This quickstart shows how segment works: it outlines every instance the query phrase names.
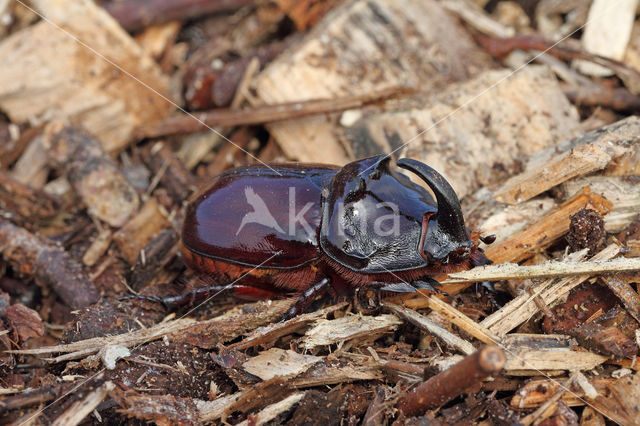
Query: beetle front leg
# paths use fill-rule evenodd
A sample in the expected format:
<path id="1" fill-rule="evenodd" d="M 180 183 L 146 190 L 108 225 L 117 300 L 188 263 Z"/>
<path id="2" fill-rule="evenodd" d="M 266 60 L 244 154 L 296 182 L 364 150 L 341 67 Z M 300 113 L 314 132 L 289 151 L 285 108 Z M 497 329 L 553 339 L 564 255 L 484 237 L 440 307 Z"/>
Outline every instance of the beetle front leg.
<path id="1" fill-rule="evenodd" d="M 259 300 L 274 299 L 282 296 L 282 294 L 269 289 L 238 283 L 223 285 L 211 285 L 198 288 L 181 294 L 170 296 L 132 295 L 122 297 L 117 300 L 122 300 L 139 299 L 161 304 L 169 311 L 173 311 L 179 308 L 186 307 L 191 307 L 206 301 L 224 292 L 231 291 L 233 296 L 250 300 Z"/>
<path id="2" fill-rule="evenodd" d="M 302 293 L 297 301 L 282 317 L 281 321 L 286 321 L 302 313 L 310 304 L 317 296 L 317 295 L 326 290 L 331 281 L 329 278 L 324 278 L 312 285 Z"/>
<path id="3" fill-rule="evenodd" d="M 116 300 L 132 300 L 130 299 L 145 300 L 151 302 L 162 304 L 166 310 L 171 311 L 187 306 L 192 306 L 205 300 L 209 297 L 227 290 L 234 290 L 233 286 L 225 285 L 216 285 L 198 288 L 188 292 L 171 296 L 163 296 L 143 295 L 137 294 L 120 297 Z"/>

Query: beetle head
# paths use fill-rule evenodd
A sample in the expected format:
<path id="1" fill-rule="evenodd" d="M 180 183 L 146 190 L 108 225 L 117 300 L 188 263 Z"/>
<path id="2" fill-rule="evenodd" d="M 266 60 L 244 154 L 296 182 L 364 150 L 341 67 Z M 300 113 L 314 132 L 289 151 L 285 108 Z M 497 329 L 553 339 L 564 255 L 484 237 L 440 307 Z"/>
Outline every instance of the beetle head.
<path id="1" fill-rule="evenodd" d="M 390 157 L 385 154 L 348 163 L 334 176 L 323 201 L 323 215 L 319 242 L 324 252 L 341 265 L 360 273 L 378 273 L 413 270 L 440 264 L 458 264 L 467 259 L 475 246 L 469 237 L 462 215 L 458 199 L 453 189 L 443 177 L 430 167 L 411 159 L 400 159 L 397 165 L 418 175 L 433 190 L 436 200 L 422 187 L 414 183 L 405 175 L 389 167 Z M 390 233 L 389 224 L 395 228 Z"/>
<path id="2" fill-rule="evenodd" d="M 424 254 L 431 260 L 441 260 L 454 253 L 462 257 L 468 255 L 473 244 L 469 237 L 458 198 L 454 190 L 444 177 L 427 165 L 412 159 L 404 158 L 397 162 L 399 167 L 409 170 L 419 176 L 431 189 L 436 196 L 437 204 L 437 213 L 428 218 L 427 227 L 423 236 L 424 243 L 422 249 Z"/>

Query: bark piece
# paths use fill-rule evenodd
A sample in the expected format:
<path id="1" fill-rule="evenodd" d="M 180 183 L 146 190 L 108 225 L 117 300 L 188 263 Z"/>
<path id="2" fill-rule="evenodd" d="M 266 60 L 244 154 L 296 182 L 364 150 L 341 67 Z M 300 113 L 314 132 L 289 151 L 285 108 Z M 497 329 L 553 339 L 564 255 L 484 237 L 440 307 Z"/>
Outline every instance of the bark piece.
<path id="1" fill-rule="evenodd" d="M 178 336 L 173 337 L 176 341 L 185 342 L 205 349 L 215 347 L 220 344 L 230 341 L 254 329 L 279 320 L 292 305 L 292 301 L 288 299 L 283 300 L 265 301 L 246 305 L 246 311 L 241 305 L 235 310 L 227 313 L 219 318 L 215 318 L 197 323 L 190 326 L 188 330 L 185 330 Z"/>
<path id="2" fill-rule="evenodd" d="M 204 321 L 198 321 L 188 318 L 182 318 L 157 324 L 151 327 L 111 336 L 103 337 L 95 337 L 66 344 L 24 350 L 19 353 L 39 355 L 57 353 L 73 354 L 82 352 L 83 356 L 98 351 L 106 345 L 120 345 L 128 347 L 156 340 L 166 336 L 176 343 L 184 342 L 207 349 L 234 339 L 240 336 L 248 329 L 252 329 L 281 317 L 291 306 L 292 300 L 279 300 L 269 302 L 259 302 L 245 306 L 246 311 L 240 306 L 224 315 Z M 55 362 L 63 361 L 54 359 Z"/>
<path id="3" fill-rule="evenodd" d="M 624 281 L 619 277 L 614 276 L 612 277 L 605 277 L 604 280 L 609 289 L 620 299 L 629 314 L 640 323 L 640 295 L 632 288 L 630 284 Z"/>
<path id="4" fill-rule="evenodd" d="M 565 37 L 564 43 L 560 45 L 556 42 L 548 40 L 537 35 L 519 35 L 509 38 L 496 38 L 478 34 L 475 38 L 483 47 L 488 53 L 497 58 L 503 59 L 516 49 L 546 52 L 562 60 L 572 60 L 577 59 L 584 60 L 595 63 L 615 72 L 618 77 L 622 80 L 632 93 L 637 94 L 640 87 L 639 72 L 619 61 L 602 56 L 586 52 L 578 48 L 572 40 Z M 585 82 L 591 81 L 575 73 L 573 79 Z M 522 61 L 518 61 L 516 66 L 524 65 Z"/>
<path id="5" fill-rule="evenodd" d="M 572 388 L 571 392 L 565 392 L 561 400 L 569 406 L 580 406 L 586 403 L 609 419 L 619 424 L 633 424 L 637 421 L 638 403 L 640 399 L 640 374 L 617 379 L 605 378 L 595 378 L 590 381 L 598 394 L 597 398 L 589 398 L 582 389 Z M 532 380 L 520 389 L 511 400 L 510 405 L 515 408 L 531 408 L 536 407 L 547 401 L 559 389 L 560 381 L 545 379 L 543 380 Z"/>
<path id="6" fill-rule="evenodd" d="M 174 259 L 178 252 L 178 244 L 180 240 L 178 233 L 172 228 L 168 228 L 161 231 L 151 238 L 151 239 L 140 252 L 130 276 L 130 286 L 135 290 L 139 290 L 143 288 L 152 281 L 155 277 L 162 276 L 165 267 Z"/>
<path id="7" fill-rule="evenodd" d="M 438 90 L 451 80 L 464 80 L 478 70 L 493 67 L 486 55 L 477 48 L 458 22 L 435 1 L 396 0 L 392 2 L 375 0 L 370 2 L 349 1 L 333 10 L 314 28 L 304 40 L 288 53 L 280 56 L 261 73 L 255 84 L 260 100 L 269 104 L 352 95 L 360 95 L 402 85 L 414 85 L 426 91 Z M 336 116 L 320 116 L 269 125 L 272 134 L 288 157 L 303 161 L 321 161 L 341 165 L 363 152 L 350 146 L 345 149 L 341 136 L 341 128 L 335 124 Z M 372 148 L 378 151 L 388 151 L 386 146 Z M 428 46 L 432 49 L 426 56 L 423 51 Z"/>
<path id="8" fill-rule="evenodd" d="M 0 171 L 0 208 L 9 211 L 20 222 L 25 224 L 52 217 L 57 213 L 58 202 L 55 198 L 39 190 L 35 190 L 24 184 L 16 180 L 10 175 L 3 171 Z"/>
<path id="9" fill-rule="evenodd" d="M 222 416 L 222 421 L 225 422 L 227 416 L 236 411 L 240 411 L 243 413 L 248 413 L 266 406 L 277 401 L 280 401 L 292 393 L 292 389 L 288 383 L 277 377 L 270 380 L 258 383 L 246 391 L 242 392 L 238 398 L 233 403 L 226 407 L 225 411 Z"/>
<path id="10" fill-rule="evenodd" d="M 333 7 L 340 2 L 337 0 L 305 0 L 301 1 L 295 0 L 277 0 L 278 7 L 286 13 L 289 18 L 293 21 L 299 31 L 303 31 L 312 27 Z"/>
<path id="11" fill-rule="evenodd" d="M 108 229 L 102 229 L 96 237 L 84 254 L 82 260 L 84 265 L 89 267 L 94 265 L 106 251 L 109 247 L 112 241 L 112 231 Z"/>
<path id="12" fill-rule="evenodd" d="M 638 420 L 638 412 L 640 412 L 640 374 L 637 373 L 632 376 L 624 377 L 614 381 L 607 382 L 605 386 L 608 392 L 602 392 L 600 397 L 590 401 L 590 405 L 609 419 L 619 424 L 637 424 Z"/>
<path id="13" fill-rule="evenodd" d="M 519 420 L 519 416 L 504 403 L 503 401 L 492 398 L 489 402 L 487 407 L 487 411 L 490 421 L 497 426 L 522 426 L 522 424 Z"/>
<path id="14" fill-rule="evenodd" d="M 640 97 L 633 94 L 625 88 L 608 88 L 601 85 L 590 85 L 567 88 L 563 90 L 568 99 L 576 106 L 609 108 L 615 111 L 628 112 L 636 112 L 640 110 Z"/>
<path id="15" fill-rule="evenodd" d="M 527 409 L 539 407 L 555 394 L 559 390 L 562 382 L 566 380 L 562 378 L 554 379 L 547 378 L 543 379 L 535 379 L 528 382 L 517 391 L 511 399 L 510 403 L 511 407 L 518 409 Z M 586 398 L 585 391 L 579 387 L 573 387 L 571 391 L 563 394 L 561 400 L 569 406 L 578 406 L 585 405 Z M 589 382 L 595 389 L 598 394 L 603 394 L 606 390 L 607 384 L 615 381 L 610 378 L 595 378 Z M 589 404 L 593 401 L 588 400 Z"/>
<path id="16" fill-rule="evenodd" d="M 74 309 L 85 307 L 90 305 L 99 299 L 99 295 L 94 285 L 89 279 L 81 266 L 61 248 L 41 240 L 35 235 L 4 221 L 0 221 L 0 245 L 4 257 L 17 273 L 33 276 L 43 284 L 51 287 L 65 303 Z"/>
<path id="17" fill-rule="evenodd" d="M 280 377 L 295 376 L 305 371 L 316 363 L 320 362 L 322 358 L 316 356 L 299 354 L 290 350 L 284 350 L 277 348 L 273 348 L 266 351 L 261 352 L 258 356 L 254 357 L 243 363 L 243 368 L 249 373 L 261 378 L 263 380 L 268 380 L 276 376 Z"/>
<path id="18" fill-rule="evenodd" d="M 512 37 L 515 33 L 515 29 L 501 24 L 478 5 L 462 0 L 452 0 L 443 3 L 443 6 L 457 15 L 468 25 L 477 30 L 481 33 L 499 37 Z"/>
<path id="19" fill-rule="evenodd" d="M 3 398 L 3 399 L 0 403 L 0 414 L 3 414 L 9 411 L 36 404 L 41 404 L 55 399 L 70 392 L 73 385 L 71 384 L 62 384 L 64 385 L 46 386 L 36 390 L 29 390 L 23 393 Z"/>
<path id="20" fill-rule="evenodd" d="M 19 158 L 35 137 L 39 135 L 42 129 L 41 127 L 32 127 L 20 132 L 20 127 L 12 123 L 3 122 L 0 126 L 0 140 L 2 141 L 0 147 L 0 168 L 6 169 L 10 166 Z"/>
<path id="21" fill-rule="evenodd" d="M 163 57 L 173 45 L 178 34 L 181 28 L 181 23 L 177 21 L 170 21 L 165 23 L 151 26 L 135 37 L 136 42 L 151 56 L 157 61 L 161 62 Z"/>
<path id="22" fill-rule="evenodd" d="M 529 417 L 529 416 L 522 418 L 522 423 L 526 425 L 533 424 L 538 424 L 542 426 L 579 425 L 579 418 L 577 414 L 562 401 L 550 401 L 549 407 L 541 406 L 540 409 L 542 411 L 538 417 L 533 416 Z"/>
<path id="23" fill-rule="evenodd" d="M 604 417 L 593 408 L 588 406 L 583 410 L 580 420 L 580 425 L 585 426 L 607 426 Z"/>
<path id="24" fill-rule="evenodd" d="M 551 188 L 572 178 L 585 175 L 603 169 L 614 160 L 632 155 L 640 149 L 637 136 L 640 132 L 640 119 L 636 117 L 630 117 L 616 123 L 588 133 L 574 140 L 560 144 L 556 149 L 549 149 L 539 153 L 531 158 L 525 172 L 512 178 L 493 194 L 497 200 L 511 204 L 525 201 Z"/>
<path id="25" fill-rule="evenodd" d="M 604 227 L 604 221 L 599 212 L 591 209 L 582 209 L 570 217 L 571 222 L 569 228 L 569 233 L 567 237 L 567 241 L 572 252 L 580 251 L 585 248 L 589 248 L 589 255 L 592 255 L 604 247 L 606 240 L 606 233 Z"/>
<path id="26" fill-rule="evenodd" d="M 12 177 L 19 182 L 29 186 L 34 189 L 42 189 L 47 182 L 48 176 L 50 171 L 49 162 L 46 152 L 42 144 L 42 137 L 38 136 L 31 140 L 22 154 L 15 163 L 11 171 Z"/>
<path id="27" fill-rule="evenodd" d="M 552 315 L 546 315 L 541 325 L 544 332 L 549 334 L 553 333 L 568 334 L 600 312 L 607 312 L 616 305 L 618 301 L 612 292 L 600 285 L 596 285 L 587 283 L 583 284 L 573 289 L 568 296 L 565 302 L 559 304 L 552 309 Z"/>
<path id="28" fill-rule="evenodd" d="M 638 348 L 635 343 L 621 332 L 618 328 L 613 326 L 605 327 L 596 323 L 586 323 L 569 333 L 575 337 L 582 347 L 607 356 L 612 356 L 620 359 L 625 358 L 629 358 L 637 354 Z"/>
<path id="29" fill-rule="evenodd" d="M 44 336 L 44 325 L 40 316 L 37 312 L 19 303 L 17 303 L 7 308 L 2 315 L 10 325 L 16 331 L 17 335 L 22 343 L 31 338 Z"/>
<path id="30" fill-rule="evenodd" d="M 38 122 L 58 118 L 67 118 L 83 125 L 102 143 L 105 150 L 110 153 L 121 151 L 131 140 L 131 132 L 138 124 L 162 118 L 174 107 L 164 99 L 168 89 L 168 81 L 152 58 L 143 51 L 107 12 L 89 0 L 74 1 L 66 0 L 40 0 L 30 3 L 51 22 L 42 21 L 16 32 L 0 43 L 0 57 L 5 58 L 0 73 L 0 107 L 15 123 Z M 118 72 L 110 62 L 117 64 L 127 72 Z M 67 34 L 55 27 L 52 23 L 62 28 Z M 26 69 L 34 71 L 25 74 Z"/>
<path id="31" fill-rule="evenodd" d="M 89 213 L 115 227 L 122 226 L 137 209 L 139 204 L 138 194 L 121 172 L 114 161 L 105 153 L 99 141 L 84 130 L 67 125 L 63 122 L 53 122 L 46 127 L 43 144 L 51 161 L 58 167 L 63 168 L 70 183 L 76 192 L 86 205 Z"/>
<path id="32" fill-rule="evenodd" d="M 383 421 L 384 421 L 386 408 L 384 405 L 386 396 L 383 386 L 378 386 L 375 391 L 375 397 L 369 406 L 364 417 L 363 416 L 362 425 L 365 426 L 375 426 L 384 424 Z"/>
<path id="33" fill-rule="evenodd" d="M 232 404 L 241 396 L 242 392 L 238 392 L 231 395 L 222 396 L 212 401 L 205 401 L 197 400 L 195 401 L 199 414 L 199 421 L 203 423 L 210 423 L 222 417 L 226 411 L 228 406 Z"/>
<path id="34" fill-rule="evenodd" d="M 200 110 L 229 106 L 237 91 L 238 86 L 253 59 L 258 60 L 259 67 L 262 68 L 276 57 L 290 44 L 292 40 L 287 40 L 283 42 L 278 41 L 259 47 L 237 59 L 228 62 L 220 69 L 215 69 L 211 65 L 212 60 L 198 61 L 186 69 L 183 81 L 185 88 L 185 101 L 190 109 Z"/>
<path id="35" fill-rule="evenodd" d="M 165 142 L 159 142 L 142 151 L 143 160 L 155 176 L 160 176 L 159 184 L 164 188 L 166 188 L 174 203 L 179 204 L 188 198 L 189 194 L 195 190 L 197 181 L 184 164 Z"/>
<path id="36" fill-rule="evenodd" d="M 521 266 L 510 263 L 477 267 L 473 270 L 458 272 L 449 274 L 450 279 L 444 282 L 446 284 L 450 283 L 480 281 L 485 280 L 493 281 L 509 279 L 519 279 L 542 278 L 572 276 L 622 273 L 636 271 L 640 266 L 640 258 L 617 258 L 605 262 L 599 261 L 576 262 L 548 261 L 542 264 Z"/>

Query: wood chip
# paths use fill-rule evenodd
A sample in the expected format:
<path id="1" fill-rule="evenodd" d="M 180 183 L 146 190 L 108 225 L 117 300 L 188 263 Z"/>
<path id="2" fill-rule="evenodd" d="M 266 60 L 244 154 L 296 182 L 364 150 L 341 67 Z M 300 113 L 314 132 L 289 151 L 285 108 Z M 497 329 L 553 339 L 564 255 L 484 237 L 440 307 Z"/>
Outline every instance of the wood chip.
<path id="1" fill-rule="evenodd" d="M 323 360 L 321 357 L 299 354 L 293 351 L 276 348 L 272 348 L 262 352 L 257 356 L 251 358 L 243 364 L 244 370 L 264 380 L 268 380 L 278 376 L 284 377 L 295 376 L 306 371 L 309 367 Z"/>
<path id="2" fill-rule="evenodd" d="M 487 280 L 492 281 L 511 279 L 526 279 L 575 276 L 580 275 L 595 275 L 635 271 L 640 270 L 640 258 L 619 258 L 607 261 L 570 262 L 562 261 L 549 261 L 544 264 L 523 266 L 509 263 L 498 265 L 490 265 L 476 268 L 472 270 L 449 274 L 450 279 L 443 283 L 471 282 Z"/>
<path id="3" fill-rule="evenodd" d="M 475 352 L 476 348 L 469 342 L 459 337 L 437 324 L 432 320 L 410 309 L 387 302 L 383 305 L 399 316 L 407 320 L 413 324 L 438 337 L 445 343 L 450 346 L 459 350 L 464 354 L 469 355 Z"/>
<path id="4" fill-rule="evenodd" d="M 326 316 L 329 313 L 343 309 L 349 304 L 345 303 L 340 303 L 314 312 L 299 315 L 285 322 L 281 322 L 263 327 L 259 327 L 241 341 L 228 346 L 228 349 L 242 350 L 277 340 L 278 338 L 295 332 L 315 321 Z"/>
<path id="5" fill-rule="evenodd" d="M 570 217 L 583 208 L 594 209 L 604 216 L 610 209 L 611 203 L 599 195 L 591 192 L 589 188 L 584 189 L 534 222 L 529 224 L 520 231 L 499 242 L 492 243 L 486 250 L 486 256 L 497 264 L 508 262 L 517 262 L 527 259 L 544 248 L 548 247 L 568 232 L 570 224 Z"/>
<path id="6" fill-rule="evenodd" d="M 503 341 L 507 359 L 504 369 L 509 375 L 511 371 L 532 370 L 543 373 L 549 370 L 572 370 L 588 371 L 605 362 L 609 357 L 589 352 L 574 350 L 569 343 L 569 339 L 563 336 L 543 335 L 523 335 L 513 334 L 505 337 Z"/>
<path id="7" fill-rule="evenodd" d="M 539 311 L 539 308 L 535 302 L 535 297 L 540 297 L 547 306 L 551 306 L 556 301 L 566 294 L 572 289 L 588 279 L 587 275 L 565 278 L 558 280 L 553 279 L 544 281 L 533 288 L 533 294 L 524 293 L 514 298 L 497 311 L 485 318 L 480 324 L 498 335 L 504 335 L 526 321 Z M 592 259 L 603 261 L 611 259 L 618 254 L 620 250 L 617 245 L 611 245 L 595 255 Z"/>
<path id="8" fill-rule="evenodd" d="M 428 306 L 435 311 L 438 312 L 447 319 L 464 331 L 482 342 L 488 344 L 495 344 L 499 342 L 500 338 L 489 330 L 477 323 L 467 316 L 447 303 L 434 296 L 430 296 L 428 299 Z"/>
<path id="9" fill-rule="evenodd" d="M 414 85 L 426 91 L 435 90 L 452 80 L 465 80 L 479 69 L 493 67 L 487 55 L 478 48 L 457 20 L 437 2 L 432 0 L 419 1 L 401 0 L 391 3 L 381 0 L 367 2 L 348 1 L 329 13 L 308 35 L 305 40 L 277 59 L 259 75 L 255 84 L 260 100 L 269 104 L 363 94 L 401 85 Z M 362 157 L 366 144 L 346 144 L 341 135 L 343 130 L 337 122 L 338 117 L 334 115 L 327 117 L 315 117 L 288 121 L 267 126 L 288 157 L 303 161 L 322 161 L 328 163 L 343 164 L 356 157 Z M 389 150 L 387 145 L 373 148 L 380 152 Z M 424 46 L 432 47 L 426 59 Z"/>
<path id="10" fill-rule="evenodd" d="M 276 418 L 278 416 L 288 411 L 304 397 L 305 392 L 298 392 L 291 395 L 279 402 L 270 405 L 261 411 L 251 417 L 251 421 L 248 419 L 238 423 L 238 426 L 247 426 L 251 425 L 260 426 L 265 424 Z"/>
<path id="11" fill-rule="evenodd" d="M 578 131 L 578 120 L 576 110 L 568 102 L 557 83 L 556 79 L 548 68 L 540 66 L 530 66 L 511 76 L 511 70 L 487 71 L 467 81 L 451 85 L 446 89 L 415 105 L 401 105 L 399 111 L 373 115 L 349 130 L 348 135 L 354 144 L 358 139 L 369 138 L 390 151 L 410 141 L 405 149 L 398 151 L 398 155 L 414 158 L 424 162 L 439 171 L 451 183 L 460 199 L 483 185 L 499 183 L 505 176 L 495 170 L 511 170 L 519 166 L 513 161 L 520 156 L 527 157 L 535 152 L 576 136 Z M 360 157 L 374 153 L 358 150 Z M 521 121 L 522 116 L 532 117 L 526 124 Z"/>
<path id="12" fill-rule="evenodd" d="M 587 52 L 618 60 L 623 59 L 632 31 L 638 0 L 620 0 L 614 3 L 608 0 L 594 0 L 589 10 L 582 37 L 582 45 Z M 597 76 L 604 76 L 611 75 L 611 71 L 595 64 L 582 61 L 578 61 L 578 67 L 582 73 Z"/>
<path id="13" fill-rule="evenodd" d="M 523 202 L 567 180 L 603 169 L 614 160 L 625 156 L 629 156 L 640 149 L 638 135 L 640 131 L 640 117 L 630 117 L 621 121 L 581 136 L 578 141 L 572 142 L 573 148 L 561 154 L 556 153 L 551 161 L 539 162 L 534 166 L 528 167 L 524 173 L 517 175 L 510 179 L 493 194 L 498 201 L 513 204 Z"/>
<path id="14" fill-rule="evenodd" d="M 96 352 L 107 345 L 121 345 L 127 347 L 156 340 L 167 336 L 173 340 L 182 341 L 196 340 L 191 344 L 200 344 L 204 347 L 210 345 L 214 346 L 218 343 L 238 337 L 247 328 L 251 329 L 270 321 L 273 317 L 278 318 L 291 306 L 292 300 L 285 299 L 276 301 L 253 303 L 253 314 L 225 315 L 207 320 L 201 321 L 185 318 L 164 322 L 151 327 L 113 336 L 92 338 L 67 344 L 13 351 L 15 353 L 39 355 L 54 353 L 69 353 L 81 351 L 91 351 Z M 212 330 L 218 330 L 215 334 Z"/>
<path id="15" fill-rule="evenodd" d="M 360 338 L 364 338 L 372 341 L 381 336 L 397 328 L 402 323 L 395 315 L 364 316 L 360 315 L 351 315 L 333 320 L 319 320 L 314 327 L 306 332 L 300 346 L 306 350 L 310 350 L 316 347 L 330 345 L 349 340 Z"/>
<path id="16" fill-rule="evenodd" d="M 140 250 L 142 250 L 152 237 L 156 235 L 164 229 L 169 228 L 171 224 L 163 213 L 155 197 L 151 197 L 130 220 L 121 227 L 113 236 L 113 240 L 120 250 L 122 254 L 130 265 L 134 265 L 140 254 Z"/>
<path id="17" fill-rule="evenodd" d="M 16 123 L 40 122 L 56 118 L 76 120 L 88 129 L 100 141 L 107 152 L 118 152 L 129 143 L 131 133 L 137 125 L 165 117 L 174 106 L 150 90 L 146 85 L 166 97 L 168 90 L 168 81 L 152 58 L 146 54 L 106 11 L 92 1 L 38 0 L 30 3 L 51 22 L 41 21 L 17 32 L 0 42 L 0 57 L 5 59 L 0 71 L 0 107 Z M 140 83 L 125 73 L 119 72 L 108 61 L 116 63 L 145 84 Z M 36 73 L 25 73 L 27 69 Z M 79 42 L 90 46 L 91 50 Z"/>
<path id="18" fill-rule="evenodd" d="M 636 170 L 623 171 L 621 176 L 605 176 L 597 175 L 573 179 L 563 184 L 561 188 L 569 197 L 588 186 L 592 192 L 599 194 L 611 202 L 611 211 L 604 216 L 605 226 L 605 230 L 610 233 L 619 232 L 633 221 L 637 220 L 640 214 L 640 185 L 636 182 L 632 176 L 636 174 Z"/>
<path id="19" fill-rule="evenodd" d="M 90 393 L 82 400 L 77 401 L 64 411 L 52 424 L 54 426 L 63 426 L 67 425 L 72 426 L 79 424 L 103 401 L 110 391 L 116 387 L 112 382 L 108 381 L 97 389 Z"/>

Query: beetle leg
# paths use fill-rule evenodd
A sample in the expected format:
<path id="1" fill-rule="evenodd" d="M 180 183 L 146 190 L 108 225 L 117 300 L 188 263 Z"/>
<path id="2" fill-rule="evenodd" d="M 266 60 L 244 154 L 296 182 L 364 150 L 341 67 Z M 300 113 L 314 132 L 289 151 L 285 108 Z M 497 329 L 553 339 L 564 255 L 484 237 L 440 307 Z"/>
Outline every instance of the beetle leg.
<path id="1" fill-rule="evenodd" d="M 134 295 L 130 295 L 119 297 L 115 300 L 119 301 L 132 300 L 132 299 L 141 300 L 145 300 L 147 301 L 162 304 L 166 309 L 170 308 L 165 304 L 164 298 L 159 296 L 146 295 L 132 294 Z"/>
<path id="2" fill-rule="evenodd" d="M 396 292 L 405 293 L 416 293 L 416 288 L 405 282 L 400 282 L 396 283 L 374 283 L 380 285 L 379 290 L 384 291 Z"/>
<path id="3" fill-rule="evenodd" d="M 320 293 L 326 290 L 330 282 L 329 278 L 324 278 L 312 285 L 302 293 L 297 301 L 282 317 L 281 321 L 285 321 L 290 319 L 302 313 L 316 297 Z"/>
<path id="4" fill-rule="evenodd" d="M 497 293 L 492 282 L 488 281 L 484 281 L 480 282 L 476 282 L 475 285 L 476 296 L 480 297 L 484 294 L 492 305 L 499 310 L 503 306 L 499 304 L 496 299 L 495 296 Z"/>
<path id="5" fill-rule="evenodd" d="M 447 293 L 441 290 L 442 285 L 434 279 L 428 277 L 423 280 L 417 280 L 412 282 L 412 285 L 419 289 L 423 289 L 431 291 L 440 294 L 447 295 Z"/>
<path id="6" fill-rule="evenodd" d="M 370 285 L 366 287 L 357 287 L 354 289 L 353 300 L 354 306 L 358 312 L 370 315 L 379 313 L 382 307 L 381 298 L 382 294 L 377 288 L 372 289 Z M 370 298 L 370 292 L 373 291 L 374 296 Z"/>
<path id="7" fill-rule="evenodd" d="M 236 283 L 232 285 L 213 285 L 201 287 L 181 294 L 170 296 L 161 296 L 131 295 L 118 298 L 118 300 L 139 299 L 162 304 L 167 310 L 172 311 L 185 306 L 194 306 L 207 300 L 207 299 L 225 291 L 232 291 L 234 296 L 252 300 L 258 300 L 282 297 L 282 293 L 279 293 L 258 287 Z"/>
<path id="8" fill-rule="evenodd" d="M 226 286 L 219 285 L 215 286 L 209 286 L 198 288 L 188 292 L 172 296 L 162 296 L 140 295 L 139 294 L 124 296 L 117 299 L 118 300 L 129 300 L 133 299 L 144 300 L 161 304 L 168 310 L 174 310 L 180 307 L 196 305 L 195 304 L 205 300 L 209 296 L 228 289 L 233 289 L 233 286 Z"/>

